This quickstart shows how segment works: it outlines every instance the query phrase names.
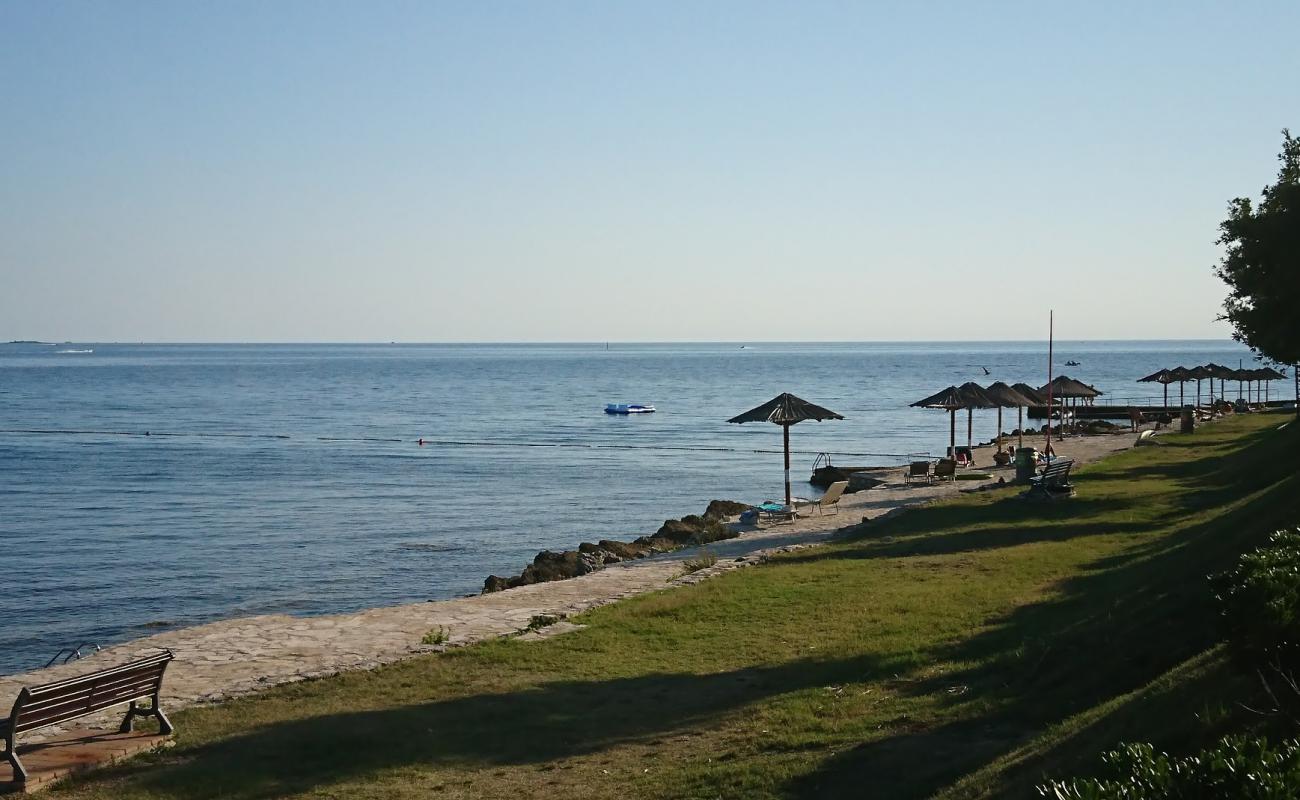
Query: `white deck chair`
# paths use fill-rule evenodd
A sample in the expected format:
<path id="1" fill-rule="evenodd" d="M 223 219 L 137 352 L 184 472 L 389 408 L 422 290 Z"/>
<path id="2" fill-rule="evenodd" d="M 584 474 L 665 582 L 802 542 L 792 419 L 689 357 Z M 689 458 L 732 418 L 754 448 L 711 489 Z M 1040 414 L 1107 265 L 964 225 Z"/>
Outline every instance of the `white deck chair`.
<path id="1" fill-rule="evenodd" d="M 813 504 L 818 513 L 822 513 L 827 508 L 834 507 L 837 515 L 838 513 L 838 504 L 844 492 L 848 485 L 848 480 L 834 482 L 830 485 L 824 495 Z"/>

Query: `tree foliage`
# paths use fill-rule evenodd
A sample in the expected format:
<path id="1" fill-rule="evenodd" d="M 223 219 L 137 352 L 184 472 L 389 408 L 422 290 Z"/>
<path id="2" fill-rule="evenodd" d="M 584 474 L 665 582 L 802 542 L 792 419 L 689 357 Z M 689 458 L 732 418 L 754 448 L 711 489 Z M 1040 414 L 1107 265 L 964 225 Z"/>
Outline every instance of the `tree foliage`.
<path id="1" fill-rule="evenodd" d="M 1129 744 L 1103 757 L 1108 773 L 1107 777 L 1054 781 L 1039 787 L 1040 796 L 1057 800 L 1293 800 L 1300 789 L 1300 743 L 1290 739 L 1275 747 L 1263 740 L 1236 736 L 1227 738 L 1194 756 L 1177 758 L 1155 751 L 1150 744 Z"/>
<path id="2" fill-rule="evenodd" d="M 1221 224 L 1219 243 L 1227 249 L 1216 272 L 1230 288 L 1222 317 L 1233 325 L 1235 338 L 1251 347 L 1260 355 L 1277 363 L 1300 364 L 1300 140 L 1283 130 L 1284 143 L 1279 158 L 1281 165 L 1276 183 L 1263 189 L 1260 201 L 1256 205 L 1250 198 L 1235 198 L 1229 205 L 1230 216 Z"/>
<path id="3" fill-rule="evenodd" d="M 1300 532 L 1300 528 L 1275 532 L 1267 545 L 1242 556 L 1234 568 L 1212 579 L 1229 650 L 1240 664 L 1258 675 L 1273 705 L 1269 713 L 1284 714 L 1294 721 L 1300 721 Z"/>

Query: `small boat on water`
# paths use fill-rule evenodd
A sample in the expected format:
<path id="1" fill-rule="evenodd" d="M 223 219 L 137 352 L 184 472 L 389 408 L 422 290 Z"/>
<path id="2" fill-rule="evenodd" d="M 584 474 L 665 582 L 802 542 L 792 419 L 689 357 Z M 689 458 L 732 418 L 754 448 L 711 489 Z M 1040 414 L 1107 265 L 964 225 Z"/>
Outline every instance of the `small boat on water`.
<path id="1" fill-rule="evenodd" d="M 1080 362 L 1073 360 L 1071 360 L 1066 362 L 1066 366 L 1080 366 Z"/>
<path id="2" fill-rule="evenodd" d="M 638 404 L 607 404 L 604 409 L 606 414 L 624 415 L 633 414 L 652 413 L 656 411 L 654 405 Z"/>

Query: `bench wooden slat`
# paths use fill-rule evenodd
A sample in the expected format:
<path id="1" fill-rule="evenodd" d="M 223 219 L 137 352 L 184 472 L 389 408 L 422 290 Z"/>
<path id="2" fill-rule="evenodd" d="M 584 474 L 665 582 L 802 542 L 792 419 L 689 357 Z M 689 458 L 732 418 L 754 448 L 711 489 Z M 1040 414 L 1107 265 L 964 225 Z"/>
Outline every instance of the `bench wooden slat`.
<path id="1" fill-rule="evenodd" d="M 125 679 L 117 679 L 107 683 L 78 687 L 73 691 L 58 695 L 46 695 L 38 700 L 25 699 L 20 710 L 20 717 L 25 717 L 50 707 L 61 705 L 77 700 L 91 701 L 98 696 L 116 693 L 121 690 L 134 688 L 149 694 L 160 682 L 161 674 L 155 673 L 150 675 L 140 675 Z"/>
<path id="2" fill-rule="evenodd" d="M 58 693 L 46 693 L 39 695 L 31 695 L 23 705 L 24 712 L 38 709 L 50 704 L 62 702 L 72 697 L 110 690 L 124 686 L 140 683 L 158 682 L 166 667 L 151 667 L 146 670 L 116 674 L 100 680 L 83 682 L 73 685 Z"/>
<path id="3" fill-rule="evenodd" d="M 47 693 L 56 692 L 74 684 L 89 682 L 106 678 L 122 673 L 135 671 L 167 664 L 173 657 L 168 650 L 164 655 L 150 657 L 85 675 L 65 679 L 26 689 L 32 697 Z"/>

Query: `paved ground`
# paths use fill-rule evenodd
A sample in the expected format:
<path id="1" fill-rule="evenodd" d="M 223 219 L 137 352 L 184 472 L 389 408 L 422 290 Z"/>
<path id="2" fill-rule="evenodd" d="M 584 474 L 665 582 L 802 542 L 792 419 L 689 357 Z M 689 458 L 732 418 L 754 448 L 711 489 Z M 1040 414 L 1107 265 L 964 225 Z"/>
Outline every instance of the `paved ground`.
<path id="1" fill-rule="evenodd" d="M 685 576 L 682 562 L 695 552 L 684 551 L 617 565 L 571 580 L 532 585 L 481 596 L 372 609 L 355 613 L 314 617 L 271 615 L 228 620 L 162 633 L 113 647 L 71 664 L 0 678 L 0 705 L 6 706 L 24 685 L 35 685 L 121 663 L 169 647 L 177 657 L 167 672 L 163 707 L 170 712 L 198 703 L 215 702 L 279 684 L 381 665 L 435 649 L 420 642 L 431 629 L 444 628 L 453 646 L 519 632 L 538 614 L 569 616 L 637 594 L 662 589 L 671 584 L 693 583 L 719 573 L 756 563 L 773 550 L 820 543 L 858 522 L 978 485 L 965 481 L 934 486 L 904 486 L 901 471 L 889 474 L 890 482 L 884 487 L 845 496 L 838 514 L 800 518 L 791 524 L 745 530 L 739 538 L 709 545 L 720 558 L 715 566 Z M 1136 437 L 1129 434 L 1068 439 L 1056 448 L 1058 455 L 1086 462 L 1131 445 Z M 987 449 L 977 452 L 977 463 L 992 463 Z M 1005 470 L 992 470 L 995 479 L 1011 475 Z"/>

